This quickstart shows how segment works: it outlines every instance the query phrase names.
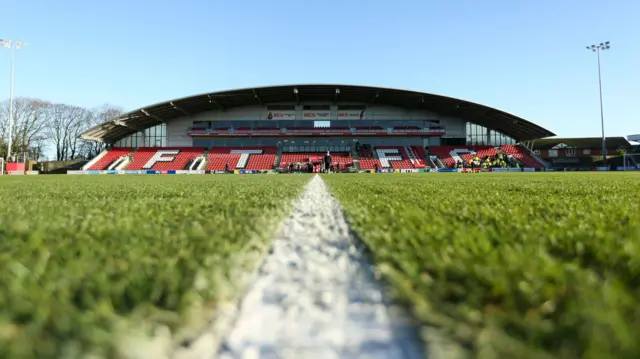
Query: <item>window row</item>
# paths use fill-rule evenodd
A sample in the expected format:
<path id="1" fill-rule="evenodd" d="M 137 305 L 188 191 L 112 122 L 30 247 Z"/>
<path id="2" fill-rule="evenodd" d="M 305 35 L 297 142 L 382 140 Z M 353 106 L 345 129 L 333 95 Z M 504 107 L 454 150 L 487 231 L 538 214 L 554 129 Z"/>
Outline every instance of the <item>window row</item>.
<path id="1" fill-rule="evenodd" d="M 488 129 L 486 127 L 468 122 L 467 121 L 466 128 L 466 137 L 467 145 L 476 145 L 499 146 L 505 145 L 516 144 L 516 141 L 512 138 L 501 133 L 497 131 Z"/>
<path id="2" fill-rule="evenodd" d="M 147 129 L 119 140 L 115 144 L 116 147 L 163 147 L 167 146 L 166 125 L 162 124 Z"/>

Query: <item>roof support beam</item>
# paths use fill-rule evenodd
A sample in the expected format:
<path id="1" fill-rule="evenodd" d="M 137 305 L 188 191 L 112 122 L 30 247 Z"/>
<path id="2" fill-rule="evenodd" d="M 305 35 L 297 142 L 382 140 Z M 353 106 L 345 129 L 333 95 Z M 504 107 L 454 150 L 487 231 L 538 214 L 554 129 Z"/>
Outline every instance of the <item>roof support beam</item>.
<path id="1" fill-rule="evenodd" d="M 88 135 L 83 134 L 78 137 L 81 139 L 86 140 L 99 142 L 103 142 L 103 139 L 100 137 Z"/>
<path id="2" fill-rule="evenodd" d="M 252 89 L 253 95 L 254 95 L 254 99 L 257 101 L 260 106 L 264 107 L 264 106 L 260 98 L 255 89 Z"/>
<path id="3" fill-rule="evenodd" d="M 217 107 L 220 111 L 224 111 L 225 110 L 223 106 L 222 106 L 215 100 L 210 96 L 212 95 L 207 95 L 208 99 L 209 99 L 209 103 L 210 103 Z"/>
<path id="4" fill-rule="evenodd" d="M 112 123 L 118 126 L 124 127 L 136 131 L 141 131 L 149 127 L 150 126 L 136 126 L 134 121 L 134 124 L 129 123 L 121 119 L 117 119 L 112 121 Z"/>
<path id="5" fill-rule="evenodd" d="M 135 128 L 129 125 L 124 121 L 121 119 L 112 120 L 114 121 L 112 122 L 116 125 L 128 128 L 136 129 Z"/>
<path id="6" fill-rule="evenodd" d="M 187 116 L 190 115 L 189 113 L 176 105 L 175 105 L 173 101 L 169 102 L 172 107 L 176 110 L 182 113 Z"/>
<path id="7" fill-rule="evenodd" d="M 148 117 L 155 119 L 160 122 L 164 123 L 167 122 L 163 119 L 155 115 L 150 114 L 147 110 L 143 109 L 141 109 L 141 112 Z"/>

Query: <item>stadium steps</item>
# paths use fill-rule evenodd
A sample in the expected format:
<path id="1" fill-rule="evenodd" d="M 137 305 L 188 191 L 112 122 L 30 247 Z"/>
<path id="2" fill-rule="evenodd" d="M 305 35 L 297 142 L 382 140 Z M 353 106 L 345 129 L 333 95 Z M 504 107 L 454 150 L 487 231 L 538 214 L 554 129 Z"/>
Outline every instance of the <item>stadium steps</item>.
<path id="1" fill-rule="evenodd" d="M 358 171 L 360 171 L 361 170 L 359 154 L 354 145 L 352 148 L 351 155 L 353 162 L 353 167 Z"/>
<path id="2" fill-rule="evenodd" d="M 119 158 L 111 163 L 107 168 L 107 170 L 124 170 L 131 163 L 132 163 L 131 155 L 124 155 Z"/>
<path id="3" fill-rule="evenodd" d="M 126 166 L 123 167 L 122 170 L 127 170 L 129 166 L 131 166 L 133 163 L 133 157 L 135 154 L 140 148 L 140 147 L 138 148 L 133 148 L 131 152 L 130 153 L 126 155 L 129 159 Z"/>
<path id="4" fill-rule="evenodd" d="M 278 146 L 277 148 L 276 157 L 274 161 L 274 168 L 276 169 L 280 168 L 280 164 L 282 157 L 283 152 L 281 146 Z"/>
<path id="5" fill-rule="evenodd" d="M 208 163 L 207 149 L 205 149 L 202 154 L 199 155 L 193 159 L 188 162 L 183 169 L 183 170 L 187 170 L 191 171 L 196 170 L 200 170 L 205 169 Z"/>
<path id="6" fill-rule="evenodd" d="M 87 170 L 92 166 L 100 161 L 110 150 L 105 149 L 99 154 L 91 160 L 84 165 L 81 169 L 82 170 Z"/>
<path id="7" fill-rule="evenodd" d="M 204 158 L 204 160 L 197 169 L 200 170 L 204 170 L 208 167 L 210 160 L 208 154 L 208 149 L 205 149 L 202 155 Z"/>
<path id="8" fill-rule="evenodd" d="M 544 160 L 542 157 L 531 150 L 529 148 L 525 147 L 525 148 L 530 155 L 532 157 L 537 161 L 545 168 L 551 168 L 551 164 Z"/>
<path id="9" fill-rule="evenodd" d="M 97 160 L 90 164 L 85 165 L 83 168 L 87 170 L 105 170 L 115 161 L 119 159 L 123 156 L 130 153 L 135 150 L 130 147 L 124 147 L 120 148 L 113 148 L 109 150 L 103 155 Z"/>
<path id="10" fill-rule="evenodd" d="M 498 151 L 506 155 L 511 155 L 517 159 L 524 167 L 542 168 L 545 166 L 539 162 L 536 158 L 532 156 L 530 151 L 521 145 L 502 145 Z"/>
<path id="11" fill-rule="evenodd" d="M 207 166 L 208 162 L 207 156 L 205 155 L 199 155 L 199 156 L 190 161 L 189 162 L 185 167 L 184 170 L 188 170 L 192 171 L 197 170 L 201 170 Z"/>
<path id="12" fill-rule="evenodd" d="M 407 156 L 413 167 L 417 167 L 417 161 L 418 159 L 414 152 L 411 148 L 410 146 L 404 146 L 404 150 L 407 155 Z"/>

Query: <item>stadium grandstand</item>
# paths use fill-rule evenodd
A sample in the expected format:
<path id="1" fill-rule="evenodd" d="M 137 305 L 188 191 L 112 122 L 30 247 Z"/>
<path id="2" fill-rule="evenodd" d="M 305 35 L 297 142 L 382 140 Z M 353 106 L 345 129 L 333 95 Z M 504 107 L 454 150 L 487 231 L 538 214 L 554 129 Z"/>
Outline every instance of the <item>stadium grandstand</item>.
<path id="1" fill-rule="evenodd" d="M 233 90 L 203 94 L 160 103 L 132 111 L 93 128 L 80 135 L 84 139 L 105 142 L 109 148 L 86 164 L 83 170 L 135 170 L 276 171 L 285 172 L 294 171 L 311 162 L 317 164 L 326 152 L 330 151 L 335 165 L 342 171 L 378 170 L 410 172 L 428 168 L 440 170 L 457 167 L 542 169 L 548 164 L 529 147 L 522 145 L 544 137 L 555 136 L 552 132 L 524 119 L 490 107 L 450 97 L 404 90 L 350 85 L 287 85 Z"/>
<path id="2" fill-rule="evenodd" d="M 527 147 L 546 161 L 552 169 L 591 170 L 605 166 L 618 167 L 623 165 L 623 158 L 625 154 L 633 152 L 635 148 L 628 140 L 623 137 L 608 137 L 605 139 L 606 147 L 606 155 L 607 162 L 603 163 L 602 142 L 602 137 L 592 137 L 588 138 L 548 138 L 525 142 L 523 145 Z"/>

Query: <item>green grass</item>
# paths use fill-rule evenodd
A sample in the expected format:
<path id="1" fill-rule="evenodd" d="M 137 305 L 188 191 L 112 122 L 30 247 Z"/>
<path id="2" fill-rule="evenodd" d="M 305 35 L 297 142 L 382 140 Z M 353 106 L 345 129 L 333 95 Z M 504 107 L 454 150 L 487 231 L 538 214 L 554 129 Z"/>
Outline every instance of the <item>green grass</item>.
<path id="1" fill-rule="evenodd" d="M 323 178 L 340 201 L 356 233 L 365 241 L 397 300 L 411 307 L 416 318 L 426 326 L 435 327 L 476 358 L 640 358 L 640 332 L 640 176 L 636 173 L 580 173 L 327 175 Z M 236 298 L 239 275 L 254 267 L 276 225 L 288 213 L 290 201 L 299 195 L 309 176 L 258 175 L 248 176 L 0 176 L 0 358 L 58 358 L 68 354 L 92 352 L 115 359 L 121 338 L 162 325 L 172 328 L 176 342 L 190 337 L 194 330 L 202 327 L 220 303 Z"/>
<path id="2" fill-rule="evenodd" d="M 459 344 L 471 358 L 549 358 L 640 359 L 640 203 L 640 176 L 636 173 L 520 173 L 516 174 L 413 174 L 353 176 L 331 175 L 323 178 L 340 201 L 354 230 L 366 243 L 381 272 L 391 286 L 394 298 L 411 306 L 416 317 L 423 325 L 438 328 L 448 338 Z"/>
<path id="3" fill-rule="evenodd" d="M 163 325 L 172 329 L 177 340 L 188 338 L 190 331 L 201 328 L 218 304 L 234 297 L 238 272 L 251 269 L 264 250 L 267 237 L 286 214 L 292 199 L 299 195 L 309 176 L 262 176 L 8 176 L 0 177 L 0 346 L 0 358 L 58 358 L 79 353 L 93 352 L 106 357 L 117 357 L 118 337 Z"/>

